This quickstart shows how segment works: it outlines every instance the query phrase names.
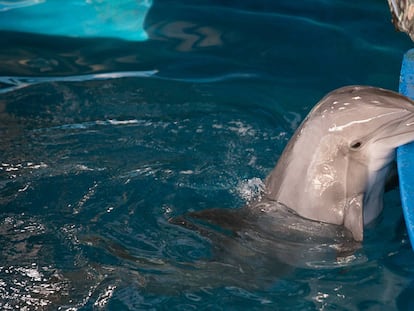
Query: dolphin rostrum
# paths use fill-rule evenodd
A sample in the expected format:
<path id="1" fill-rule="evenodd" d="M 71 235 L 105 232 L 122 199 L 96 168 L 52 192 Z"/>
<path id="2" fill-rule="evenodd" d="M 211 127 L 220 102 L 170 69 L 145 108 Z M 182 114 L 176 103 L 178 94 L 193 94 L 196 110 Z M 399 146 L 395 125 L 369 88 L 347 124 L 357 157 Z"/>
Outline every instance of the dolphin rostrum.
<path id="1" fill-rule="evenodd" d="M 314 107 L 296 131 L 283 152 L 277 164 L 266 180 L 266 197 L 288 207 L 303 217 L 313 220 L 344 226 L 350 230 L 355 240 L 362 241 L 364 224 L 368 224 L 379 215 L 383 207 L 383 195 L 385 183 L 395 158 L 395 150 L 398 146 L 414 141 L 414 102 L 404 96 L 388 90 L 366 86 L 348 86 L 330 92 Z"/>

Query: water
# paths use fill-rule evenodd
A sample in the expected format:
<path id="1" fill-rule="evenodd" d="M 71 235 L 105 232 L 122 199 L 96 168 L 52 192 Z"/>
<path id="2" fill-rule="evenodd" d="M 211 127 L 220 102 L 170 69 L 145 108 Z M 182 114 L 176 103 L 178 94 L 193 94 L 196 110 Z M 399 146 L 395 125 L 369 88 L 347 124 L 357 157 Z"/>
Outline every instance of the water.
<path id="1" fill-rule="evenodd" d="M 232 210 L 242 206 L 260 194 L 263 179 L 273 167 L 290 136 L 312 106 L 328 91 L 347 84 L 368 84 L 397 90 L 402 54 L 413 45 L 406 36 L 394 31 L 385 1 L 365 1 L 357 4 L 343 1 L 304 1 L 299 4 L 291 1 L 179 1 L 155 0 L 146 18 L 144 27 L 149 39 L 140 43 L 113 38 L 75 38 L 2 31 L 0 38 L 0 223 L 0 305 L 3 310 L 401 310 L 411 310 L 413 305 L 414 258 L 405 229 L 397 189 L 386 194 L 384 214 L 368 229 L 362 247 L 345 252 L 333 242 L 286 236 L 271 236 L 262 228 L 250 227 L 240 239 L 210 228 L 207 236 L 170 223 L 168 219 L 193 211 L 217 208 Z"/>
<path id="2" fill-rule="evenodd" d="M 2 17 L 0 20 L 0 29 L 4 30 L 25 32 L 83 38 L 102 37 L 108 38 L 112 37 L 135 41 L 139 41 L 147 39 L 147 35 L 143 27 L 143 24 L 147 13 L 152 4 L 152 0 L 139 0 L 135 1 L 125 0 L 98 1 L 90 0 L 86 1 L 78 0 L 73 0 L 64 2 L 57 0 L 16 0 L 12 1 L 2 1 L 0 4 L 0 10 Z"/>

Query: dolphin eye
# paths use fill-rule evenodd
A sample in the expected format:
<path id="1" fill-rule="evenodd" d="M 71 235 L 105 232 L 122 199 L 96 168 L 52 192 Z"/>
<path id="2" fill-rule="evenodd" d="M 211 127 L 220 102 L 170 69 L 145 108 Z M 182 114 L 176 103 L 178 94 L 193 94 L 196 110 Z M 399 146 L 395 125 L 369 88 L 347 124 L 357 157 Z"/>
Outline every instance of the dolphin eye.
<path id="1" fill-rule="evenodd" d="M 352 143 L 351 143 L 350 147 L 355 150 L 360 148 L 362 146 L 362 142 L 360 141 L 356 141 Z"/>

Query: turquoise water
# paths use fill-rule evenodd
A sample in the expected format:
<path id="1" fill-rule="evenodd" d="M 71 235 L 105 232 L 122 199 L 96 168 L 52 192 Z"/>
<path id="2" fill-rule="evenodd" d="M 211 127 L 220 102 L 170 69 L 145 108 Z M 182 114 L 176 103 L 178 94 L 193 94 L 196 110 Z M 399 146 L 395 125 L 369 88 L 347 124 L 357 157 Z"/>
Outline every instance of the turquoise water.
<path id="1" fill-rule="evenodd" d="M 3 30 L 0 37 L 0 227 L 0 305 L 3 310 L 404 310 L 412 310 L 414 303 L 414 259 L 405 228 L 397 189 L 386 194 L 384 212 L 375 224 L 368 226 L 363 245 L 344 253 L 334 242 L 292 234 L 272 236 L 262 228 L 247 226 L 239 238 L 211 228 L 201 234 L 167 222 L 170 218 L 210 208 L 235 209 L 241 207 L 258 195 L 264 178 L 273 167 L 292 133 L 314 104 L 328 91 L 347 84 L 368 84 L 397 90 L 402 54 L 413 45 L 405 35 L 394 31 L 385 1 L 313 1 L 217 1 L 154 1 L 143 24 L 149 40 L 136 42 L 119 38 L 79 38 Z"/>
<path id="2" fill-rule="evenodd" d="M 0 27 L 3 30 L 81 38 L 91 38 L 95 37 L 116 38 L 134 41 L 141 41 L 148 38 L 143 26 L 146 16 L 152 4 L 152 0 L 102 0 L 98 1 L 94 0 L 72 0 L 68 1 L 52 0 L 16 0 L 12 1 L 4 1 L 0 2 L 0 10 L 1 14 Z"/>

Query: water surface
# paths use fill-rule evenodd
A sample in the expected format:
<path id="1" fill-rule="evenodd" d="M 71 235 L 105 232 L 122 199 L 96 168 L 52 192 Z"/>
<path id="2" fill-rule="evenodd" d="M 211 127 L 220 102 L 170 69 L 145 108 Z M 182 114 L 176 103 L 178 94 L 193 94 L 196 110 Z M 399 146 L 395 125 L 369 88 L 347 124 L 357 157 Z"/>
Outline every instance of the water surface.
<path id="1" fill-rule="evenodd" d="M 125 41 L 120 38 L 78 38 L 2 30 L 0 38 L 0 178 L 0 246 L 0 307 L 5 310 L 260 310 L 409 310 L 413 304 L 413 256 L 405 229 L 397 189 L 386 194 L 384 214 L 368 229 L 364 243 L 351 253 L 343 253 L 328 242 L 283 238 L 281 243 L 263 231 L 248 230 L 240 240 L 213 228 L 207 236 L 167 222 L 170 218 L 211 208 L 233 209 L 242 207 L 258 195 L 265 177 L 273 167 L 294 130 L 314 104 L 328 91 L 347 84 L 368 84 L 397 90 L 402 54 L 413 45 L 406 36 L 394 31 L 385 1 L 367 1 L 355 4 L 343 1 L 304 1 L 299 4 L 288 1 L 181 1 L 155 0 L 143 24 L 149 40 L 138 42 Z M 272 264 L 274 248 L 291 249 L 292 244 L 299 250 Z M 316 255 L 308 260 L 300 257 L 306 250 Z"/>

